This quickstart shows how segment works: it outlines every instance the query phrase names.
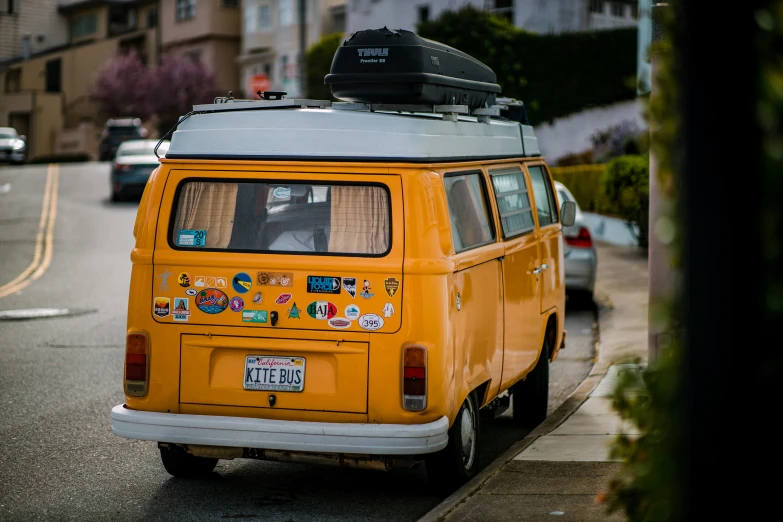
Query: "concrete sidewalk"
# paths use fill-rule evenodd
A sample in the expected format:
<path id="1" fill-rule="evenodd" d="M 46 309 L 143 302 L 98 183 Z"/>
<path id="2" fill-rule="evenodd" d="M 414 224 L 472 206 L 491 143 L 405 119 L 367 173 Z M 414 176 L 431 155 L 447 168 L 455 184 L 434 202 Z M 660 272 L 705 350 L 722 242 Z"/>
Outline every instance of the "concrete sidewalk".
<path id="1" fill-rule="evenodd" d="M 606 514 L 604 506 L 596 502 L 596 497 L 620 469 L 621 463 L 609 460 L 608 447 L 619 432 L 634 434 L 630 426 L 625 426 L 611 407 L 610 397 L 619 372 L 639 369 L 636 365 L 620 364 L 637 357 L 644 365 L 647 358 L 648 290 L 647 255 L 636 248 L 598 244 L 598 270 L 595 296 L 599 307 L 599 344 L 597 362 L 589 375 L 568 399 L 542 423 L 483 470 L 473 479 L 421 518 L 419 522 L 446 521 L 450 522 L 483 520 L 502 521 L 570 520 L 577 521 L 624 521 L 623 513 Z"/>

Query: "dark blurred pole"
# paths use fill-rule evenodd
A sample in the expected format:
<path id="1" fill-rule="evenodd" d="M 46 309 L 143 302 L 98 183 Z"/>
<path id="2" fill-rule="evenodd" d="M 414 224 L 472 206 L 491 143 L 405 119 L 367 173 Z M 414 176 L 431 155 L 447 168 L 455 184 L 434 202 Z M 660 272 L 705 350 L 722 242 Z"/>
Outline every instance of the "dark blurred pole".
<path id="1" fill-rule="evenodd" d="M 765 295 L 763 286 L 764 242 L 781 239 L 763 236 L 762 204 L 764 187 L 761 172 L 761 137 L 756 119 L 757 107 L 758 64 L 755 13 L 762 1 L 713 3 L 679 0 L 672 3 L 680 20 L 674 35 L 674 49 L 681 61 L 683 142 L 686 150 L 680 168 L 681 193 L 680 215 L 683 219 L 683 274 L 684 364 L 681 382 L 683 408 L 681 445 L 676 465 L 681 467 L 682 497 L 674 520 L 693 521 L 722 520 L 767 520 L 779 517 L 780 446 L 778 434 L 768 428 L 780 416 L 780 386 L 764 368 L 772 358 L 780 359 L 782 325 L 765 324 Z"/>
<path id="2" fill-rule="evenodd" d="M 649 270 L 648 289 L 649 308 L 648 317 L 648 361 L 652 362 L 664 350 L 668 347 L 672 339 L 672 326 L 668 320 L 668 314 L 659 313 L 661 308 L 671 303 L 676 292 L 678 275 L 672 265 L 673 260 L 672 237 L 659 233 L 659 229 L 668 230 L 666 226 L 659 226 L 662 220 L 669 221 L 673 212 L 671 199 L 659 185 L 658 172 L 658 162 L 653 145 L 657 127 L 661 123 L 651 119 L 650 124 L 649 185 L 649 203 L 648 266 Z M 654 2 L 651 7 L 651 12 L 640 17 L 640 23 L 650 23 L 651 40 L 654 46 L 664 40 L 664 36 L 660 21 L 664 11 L 670 10 L 668 3 Z M 651 50 L 650 55 L 650 104 L 655 97 L 657 90 L 656 79 L 660 58 Z"/>
<path id="3" fill-rule="evenodd" d="M 307 0 L 298 0 L 299 43 L 298 70 L 299 82 L 299 91 L 298 96 L 304 98 L 307 96 L 306 90 L 307 86 L 306 79 L 306 64 L 307 30 Z"/>

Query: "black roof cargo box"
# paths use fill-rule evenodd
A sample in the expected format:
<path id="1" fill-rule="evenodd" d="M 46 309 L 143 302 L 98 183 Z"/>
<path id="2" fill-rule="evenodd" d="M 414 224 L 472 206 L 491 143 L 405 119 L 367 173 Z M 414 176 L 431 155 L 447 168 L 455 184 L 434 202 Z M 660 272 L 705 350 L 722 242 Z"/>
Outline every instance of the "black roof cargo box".
<path id="1" fill-rule="evenodd" d="M 329 74 L 325 76 L 324 83 L 330 86 L 333 97 L 341 100 L 364 103 L 445 105 L 453 104 L 467 105 L 471 108 L 485 107 L 493 104 L 501 89 L 496 83 L 496 74 L 487 66 L 470 56 L 454 48 L 421 37 L 410 31 L 383 29 L 355 31 L 336 51 Z"/>

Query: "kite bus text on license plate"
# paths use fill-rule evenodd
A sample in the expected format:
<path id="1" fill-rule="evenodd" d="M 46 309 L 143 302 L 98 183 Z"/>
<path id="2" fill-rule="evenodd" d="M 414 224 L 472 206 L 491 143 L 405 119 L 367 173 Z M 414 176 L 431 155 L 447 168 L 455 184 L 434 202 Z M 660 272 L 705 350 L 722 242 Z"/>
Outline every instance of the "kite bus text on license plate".
<path id="1" fill-rule="evenodd" d="M 305 357 L 275 357 L 251 355 L 246 357 L 243 386 L 246 390 L 300 392 L 304 390 L 305 366 Z"/>

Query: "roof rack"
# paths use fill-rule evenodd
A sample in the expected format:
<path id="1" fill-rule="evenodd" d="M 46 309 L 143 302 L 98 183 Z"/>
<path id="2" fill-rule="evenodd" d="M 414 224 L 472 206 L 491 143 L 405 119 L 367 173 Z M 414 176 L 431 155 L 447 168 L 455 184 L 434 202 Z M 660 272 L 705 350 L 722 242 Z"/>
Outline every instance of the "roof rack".
<path id="1" fill-rule="evenodd" d="M 193 112 L 200 113 L 222 112 L 238 110 L 246 110 L 324 108 L 331 108 L 337 110 L 348 110 L 378 112 L 389 112 L 419 114 L 441 114 L 444 120 L 457 121 L 459 116 L 476 116 L 478 123 L 488 123 L 492 117 L 501 117 L 501 110 L 506 109 L 506 105 L 495 105 L 488 107 L 471 109 L 466 105 L 435 105 L 341 102 L 333 102 L 326 100 L 300 99 L 263 99 L 253 100 L 232 98 L 230 92 L 228 97 L 217 97 L 212 104 L 193 105 Z"/>

